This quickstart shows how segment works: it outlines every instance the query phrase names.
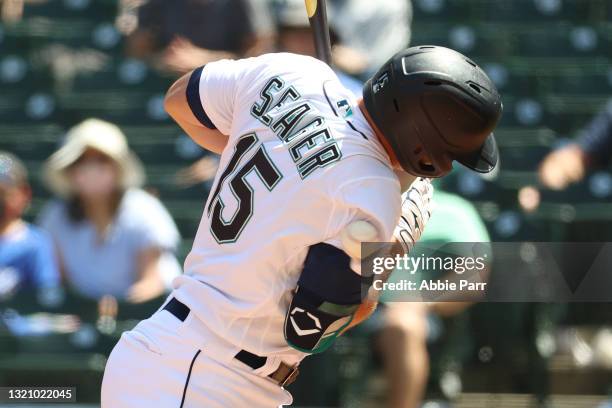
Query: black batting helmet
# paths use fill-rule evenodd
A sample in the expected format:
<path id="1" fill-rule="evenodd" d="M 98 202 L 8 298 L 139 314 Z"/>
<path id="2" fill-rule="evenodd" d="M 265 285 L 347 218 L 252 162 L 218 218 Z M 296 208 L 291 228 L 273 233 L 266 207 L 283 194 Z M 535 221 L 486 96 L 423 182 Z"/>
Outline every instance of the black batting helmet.
<path id="1" fill-rule="evenodd" d="M 440 177 L 451 171 L 453 159 L 478 172 L 487 173 L 496 167 L 498 160 L 497 144 L 492 133 L 502 113 L 501 98 L 495 86 L 482 69 L 464 55 L 447 48 L 435 46 L 417 46 L 401 51 L 391 58 L 364 86 L 364 102 L 366 109 L 397 157 L 402 168 L 412 174 L 425 177 Z"/>

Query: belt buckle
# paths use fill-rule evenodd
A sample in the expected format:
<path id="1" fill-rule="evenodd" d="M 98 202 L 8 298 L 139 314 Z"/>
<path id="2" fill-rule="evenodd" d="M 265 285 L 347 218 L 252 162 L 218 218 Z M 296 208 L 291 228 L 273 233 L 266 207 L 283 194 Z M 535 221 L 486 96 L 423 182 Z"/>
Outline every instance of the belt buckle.
<path id="1" fill-rule="evenodd" d="M 291 370 L 283 380 L 279 382 L 279 387 L 283 387 L 287 386 L 291 384 L 296 380 L 299 373 L 299 367 L 297 363 L 296 365 L 291 368 Z"/>

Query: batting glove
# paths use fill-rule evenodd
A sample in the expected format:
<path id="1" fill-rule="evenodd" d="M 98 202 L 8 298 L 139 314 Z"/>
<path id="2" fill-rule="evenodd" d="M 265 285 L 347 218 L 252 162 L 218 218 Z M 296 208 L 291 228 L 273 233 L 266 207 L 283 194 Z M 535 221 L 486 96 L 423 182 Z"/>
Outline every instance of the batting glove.
<path id="1" fill-rule="evenodd" d="M 408 191 L 402 194 L 402 213 L 398 224 L 394 232 L 394 236 L 401 245 L 406 253 L 409 253 L 421 236 L 431 214 L 433 187 L 430 179 L 422 178 L 417 178 Z"/>

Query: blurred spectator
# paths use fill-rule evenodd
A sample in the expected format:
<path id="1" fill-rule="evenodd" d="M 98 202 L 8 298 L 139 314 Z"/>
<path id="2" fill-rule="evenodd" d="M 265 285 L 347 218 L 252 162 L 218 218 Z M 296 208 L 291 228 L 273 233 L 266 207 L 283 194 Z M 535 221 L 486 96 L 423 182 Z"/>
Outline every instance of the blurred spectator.
<path id="1" fill-rule="evenodd" d="M 176 175 L 176 183 L 180 186 L 186 188 L 201 183 L 206 183 L 214 179 L 218 168 L 219 160 L 218 155 L 211 153 L 201 158 L 191 165 L 178 171 Z"/>
<path id="2" fill-rule="evenodd" d="M 70 286 L 79 294 L 86 297 L 97 299 L 110 295 L 118 299 L 138 303 L 157 297 L 163 293 L 172 278 L 180 274 L 180 268 L 173 253 L 180 239 L 176 226 L 167 211 L 158 200 L 139 188 L 144 179 L 144 172 L 140 162 L 128 148 L 124 135 L 117 126 L 97 119 L 88 119 L 70 130 L 62 147 L 50 157 L 46 164 L 46 180 L 49 188 L 60 198 L 49 203 L 40 214 L 40 223 L 51 235 L 58 251 L 61 270 Z"/>
<path id="3" fill-rule="evenodd" d="M 274 13 L 277 29 L 277 45 L 280 51 L 312 56 L 316 57 L 316 52 L 313 39 L 313 35 L 310 28 L 303 0 L 277 0 L 274 4 Z M 361 96 L 362 90 L 362 84 L 345 73 L 340 68 L 335 70 L 339 79 L 346 88 L 350 90 L 357 96 Z M 332 26 L 330 30 L 334 38 L 336 35 Z"/>
<path id="4" fill-rule="evenodd" d="M 24 0 L 5 0 L 0 2 L 0 14 L 1 20 L 5 23 L 11 23 L 16 22 L 22 19 L 24 10 Z"/>
<path id="5" fill-rule="evenodd" d="M 372 74 L 395 53 L 409 45 L 411 37 L 412 4 L 410 0 L 388 0 L 382 1 L 360 0 L 328 0 L 330 24 L 336 33 L 338 41 L 333 48 L 333 58 L 336 66 L 351 75 L 368 76 Z"/>
<path id="6" fill-rule="evenodd" d="M 209 62 L 225 58 L 236 58 L 248 55 L 256 55 L 268 50 L 273 37 L 267 6 L 264 0 L 148 0 L 138 9 L 138 27 L 128 36 L 127 51 L 128 55 L 138 58 L 150 58 L 159 68 L 179 73 L 184 73 Z"/>
<path id="7" fill-rule="evenodd" d="M 26 222 L 21 218 L 31 199 L 31 191 L 27 179 L 27 172 L 24 165 L 12 154 L 0 151 L 0 300 L 6 300 L 19 293 L 32 292 L 37 295 L 39 302 L 45 306 L 52 306 L 58 297 L 49 295 L 58 293 L 60 284 L 60 278 L 51 240 L 45 232 Z"/>
<path id="8" fill-rule="evenodd" d="M 328 0 L 328 16 L 331 32 L 333 61 L 336 68 L 352 76 L 366 77 L 374 72 L 396 52 L 408 46 L 410 42 L 410 27 L 412 16 L 412 8 L 410 0 L 389 0 L 382 2 L 373 2 L 366 0 Z M 272 0 L 278 31 L 281 50 L 307 55 L 315 55 L 314 46 L 305 11 L 304 2 L 295 0 Z"/>
<path id="9" fill-rule="evenodd" d="M 426 390 L 430 366 L 426 342 L 440 339 L 432 339 L 429 322 L 458 315 L 470 305 L 466 302 L 409 302 L 383 297 L 382 300 L 387 302 L 371 324 L 378 327 L 375 337 L 376 352 L 381 356 L 389 389 L 387 405 L 394 408 L 415 408 L 419 407 Z M 486 227 L 473 205 L 467 201 L 455 195 L 436 190 L 433 197 L 434 207 L 431 218 L 419 243 L 423 245 L 465 242 L 490 242 Z M 402 279 L 396 271 L 390 281 Z M 440 278 L 444 281 L 444 277 L 429 276 L 429 278 Z M 464 256 L 472 256 L 471 253 Z"/>
<path id="10" fill-rule="evenodd" d="M 607 105 L 579 134 L 576 141 L 549 153 L 540 165 L 539 174 L 542 182 L 546 187 L 556 190 L 565 189 L 569 184 L 581 181 L 584 177 L 587 170 L 593 167 L 609 164 L 612 157 L 612 100 Z"/>

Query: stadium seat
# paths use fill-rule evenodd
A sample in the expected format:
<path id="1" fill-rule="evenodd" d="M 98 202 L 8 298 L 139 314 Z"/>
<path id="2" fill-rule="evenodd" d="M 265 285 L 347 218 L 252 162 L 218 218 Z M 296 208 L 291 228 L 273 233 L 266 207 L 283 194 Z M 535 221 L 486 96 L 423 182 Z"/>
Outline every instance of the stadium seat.
<path id="1" fill-rule="evenodd" d="M 113 19 L 117 11 L 117 0 L 38 0 L 34 1 L 30 0 L 26 0 L 26 5 L 24 9 L 24 18 L 43 17 L 57 19 L 68 19 L 78 17 L 83 17 L 99 19 Z"/>

